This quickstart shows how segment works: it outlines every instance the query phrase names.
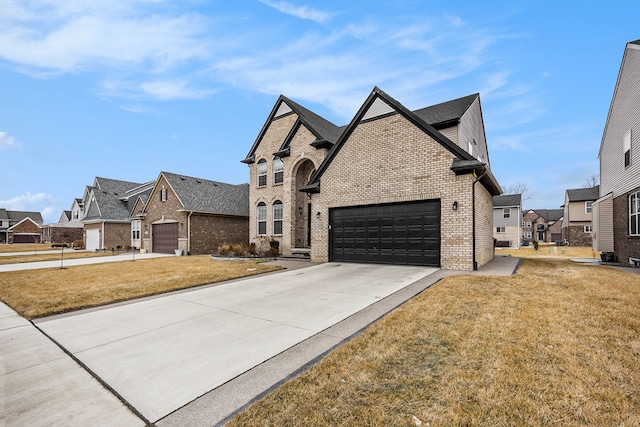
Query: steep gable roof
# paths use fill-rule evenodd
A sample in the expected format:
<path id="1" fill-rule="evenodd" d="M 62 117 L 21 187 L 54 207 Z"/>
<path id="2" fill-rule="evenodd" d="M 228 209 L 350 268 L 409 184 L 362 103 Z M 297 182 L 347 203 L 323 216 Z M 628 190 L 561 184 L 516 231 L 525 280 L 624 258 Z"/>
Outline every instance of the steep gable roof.
<path id="1" fill-rule="evenodd" d="M 87 209 L 87 215 L 83 220 L 89 221 L 97 219 L 117 221 L 126 221 L 130 216 L 130 212 L 133 207 L 132 203 L 136 203 L 133 197 L 130 204 L 128 193 L 129 190 L 142 186 L 143 184 L 100 177 L 96 177 L 94 181 L 94 186 L 89 190 L 92 197 L 90 204 L 95 203 L 97 209 Z"/>
<path id="2" fill-rule="evenodd" d="M 236 185 L 230 184 L 166 172 L 161 172 L 160 176 L 163 176 L 178 198 L 183 206 L 184 210 L 208 213 L 245 216 L 249 216 L 249 184 L 244 184 Z"/>
<path id="3" fill-rule="evenodd" d="M 381 115 L 385 116 L 389 114 L 401 114 L 408 120 L 456 156 L 451 168 L 456 174 L 465 173 L 480 172 L 482 182 L 492 195 L 499 195 L 502 190 L 486 164 L 477 160 L 470 154 L 454 143 L 419 116 L 409 110 L 396 100 L 377 87 L 374 88 L 353 119 L 343 132 L 314 174 L 307 185 L 299 191 L 311 193 L 320 192 L 320 179 L 351 134 L 363 119 L 375 119 Z M 377 112 L 378 116 L 373 116 L 368 112 L 372 105 Z"/>
<path id="4" fill-rule="evenodd" d="M 32 223 L 38 227 L 41 228 L 43 224 L 42 221 L 39 223 L 37 222 L 29 216 L 25 216 L 25 217 L 15 223 L 8 228 L 8 232 L 12 230 L 24 222 L 28 221 Z"/>
<path id="5" fill-rule="evenodd" d="M 8 217 L 10 223 L 18 223 L 23 221 L 24 219 L 29 218 L 35 223 L 39 225 L 43 225 L 43 220 L 42 216 L 40 212 L 24 211 L 7 211 Z"/>
<path id="6" fill-rule="evenodd" d="M 294 124 L 294 129 L 298 127 L 302 124 L 318 139 L 313 143 L 320 147 L 325 142 L 329 147 L 337 140 L 343 129 L 286 97 L 284 95 L 280 95 L 263 127 L 251 148 L 247 156 L 242 162 L 249 164 L 254 162 L 254 154 L 272 121 L 290 114 L 294 113 L 298 115 L 298 123 Z M 293 134 L 292 132 L 283 143 L 281 149 L 286 147 Z"/>
<path id="7" fill-rule="evenodd" d="M 526 213 L 532 212 L 536 213 L 538 216 L 543 218 L 546 222 L 556 221 L 562 218 L 564 214 L 564 209 L 531 209 Z"/>
<path id="8" fill-rule="evenodd" d="M 509 195 L 499 195 L 493 197 L 493 203 L 494 207 L 504 207 L 521 206 L 522 196 L 521 194 L 511 194 Z"/>
<path id="9" fill-rule="evenodd" d="M 599 186 L 589 188 L 571 189 L 567 190 L 567 197 L 569 202 L 586 201 L 596 201 L 599 197 Z"/>
<path id="10" fill-rule="evenodd" d="M 470 108 L 473 103 L 480 95 L 476 93 L 471 95 L 420 109 L 413 112 L 415 114 L 427 123 L 437 129 L 441 129 L 452 126 L 458 123 L 466 111 Z"/>

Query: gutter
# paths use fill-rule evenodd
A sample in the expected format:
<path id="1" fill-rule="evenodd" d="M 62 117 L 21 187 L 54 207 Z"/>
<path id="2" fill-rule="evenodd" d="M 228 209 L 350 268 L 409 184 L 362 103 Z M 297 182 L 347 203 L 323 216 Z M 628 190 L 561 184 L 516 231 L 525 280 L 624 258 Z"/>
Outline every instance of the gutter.
<path id="1" fill-rule="evenodd" d="M 478 269 L 476 258 L 476 214 L 475 191 L 475 184 L 483 178 L 487 173 L 487 169 L 485 169 L 483 173 L 474 180 L 472 184 L 472 245 L 473 271 L 477 271 Z"/>

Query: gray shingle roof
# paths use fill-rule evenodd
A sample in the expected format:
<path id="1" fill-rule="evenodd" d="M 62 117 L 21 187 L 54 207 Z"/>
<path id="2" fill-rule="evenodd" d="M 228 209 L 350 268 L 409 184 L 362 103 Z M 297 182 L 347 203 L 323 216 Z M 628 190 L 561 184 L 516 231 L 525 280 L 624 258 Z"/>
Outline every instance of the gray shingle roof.
<path id="1" fill-rule="evenodd" d="M 564 209 L 531 209 L 541 217 L 545 219 L 548 222 L 553 221 L 557 221 L 563 217 L 564 213 Z M 523 215 L 527 213 L 523 212 Z"/>
<path id="2" fill-rule="evenodd" d="M 330 142 L 335 143 L 339 137 L 344 127 L 339 127 L 329 121 L 291 100 L 283 96 L 283 98 L 286 102 L 310 127 L 318 133 L 320 137 L 325 139 Z"/>
<path id="3" fill-rule="evenodd" d="M 591 188 L 571 189 L 567 190 L 567 195 L 569 202 L 582 201 L 593 201 L 599 199 L 599 185 Z"/>
<path id="4" fill-rule="evenodd" d="M 130 215 L 130 209 L 128 201 L 120 199 L 127 196 L 126 191 L 139 186 L 142 184 L 132 182 L 96 177 L 93 191 L 96 202 L 100 210 L 101 216 L 88 216 L 84 220 L 101 219 L 106 220 L 123 221 L 128 219 Z"/>
<path id="5" fill-rule="evenodd" d="M 184 209 L 191 211 L 215 213 L 221 214 L 249 216 L 249 184 L 244 184 L 236 185 L 170 173 L 162 171 L 161 175 L 163 175 L 184 206 Z"/>
<path id="6" fill-rule="evenodd" d="M 457 122 L 479 96 L 479 94 L 474 94 L 463 97 L 413 111 L 416 115 L 429 124 L 437 129 L 450 126 Z"/>
<path id="7" fill-rule="evenodd" d="M 493 197 L 493 206 L 496 207 L 517 206 L 521 206 L 521 194 L 513 194 L 509 195 L 501 195 Z"/>
<path id="8" fill-rule="evenodd" d="M 0 208 L 0 219 L 8 220 L 9 227 L 13 226 L 27 217 L 39 225 L 42 226 L 44 223 L 42 216 L 40 212 L 24 211 L 13 211 Z M 6 229 L 7 227 L 2 228 Z"/>

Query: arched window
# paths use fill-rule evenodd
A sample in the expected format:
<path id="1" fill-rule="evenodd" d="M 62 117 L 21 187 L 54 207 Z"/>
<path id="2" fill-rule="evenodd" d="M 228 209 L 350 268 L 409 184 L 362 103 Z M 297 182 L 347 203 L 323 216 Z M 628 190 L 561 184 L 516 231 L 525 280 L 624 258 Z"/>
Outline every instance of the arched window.
<path id="1" fill-rule="evenodd" d="M 277 157 L 278 158 L 275 158 L 273 163 L 274 171 L 274 184 L 278 184 L 283 183 L 284 166 L 283 161 L 281 158 Z"/>
<path id="2" fill-rule="evenodd" d="M 265 159 L 261 159 L 258 163 L 257 167 L 258 175 L 258 187 L 262 187 L 267 185 L 267 163 Z"/>
<path id="3" fill-rule="evenodd" d="M 281 235 L 283 227 L 283 205 L 281 201 L 278 200 L 273 203 L 273 235 Z"/>
<path id="4" fill-rule="evenodd" d="M 266 205 L 264 202 L 260 202 L 257 207 L 258 233 L 260 235 L 266 235 L 266 224 L 267 226 L 266 218 L 267 214 Z"/>

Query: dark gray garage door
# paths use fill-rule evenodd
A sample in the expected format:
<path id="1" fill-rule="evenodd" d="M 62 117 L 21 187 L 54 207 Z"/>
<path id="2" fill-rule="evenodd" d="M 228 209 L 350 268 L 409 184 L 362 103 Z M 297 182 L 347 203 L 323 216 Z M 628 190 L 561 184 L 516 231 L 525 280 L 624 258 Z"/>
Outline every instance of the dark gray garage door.
<path id="1" fill-rule="evenodd" d="M 167 223 L 165 224 L 156 224 L 152 225 L 153 240 L 152 247 L 152 252 L 159 253 L 166 253 L 170 254 L 175 252 L 173 251 L 178 248 L 178 223 Z"/>
<path id="2" fill-rule="evenodd" d="M 440 266 L 440 199 L 414 202 L 335 208 L 329 210 L 330 234 L 330 261 L 351 262 Z"/>

